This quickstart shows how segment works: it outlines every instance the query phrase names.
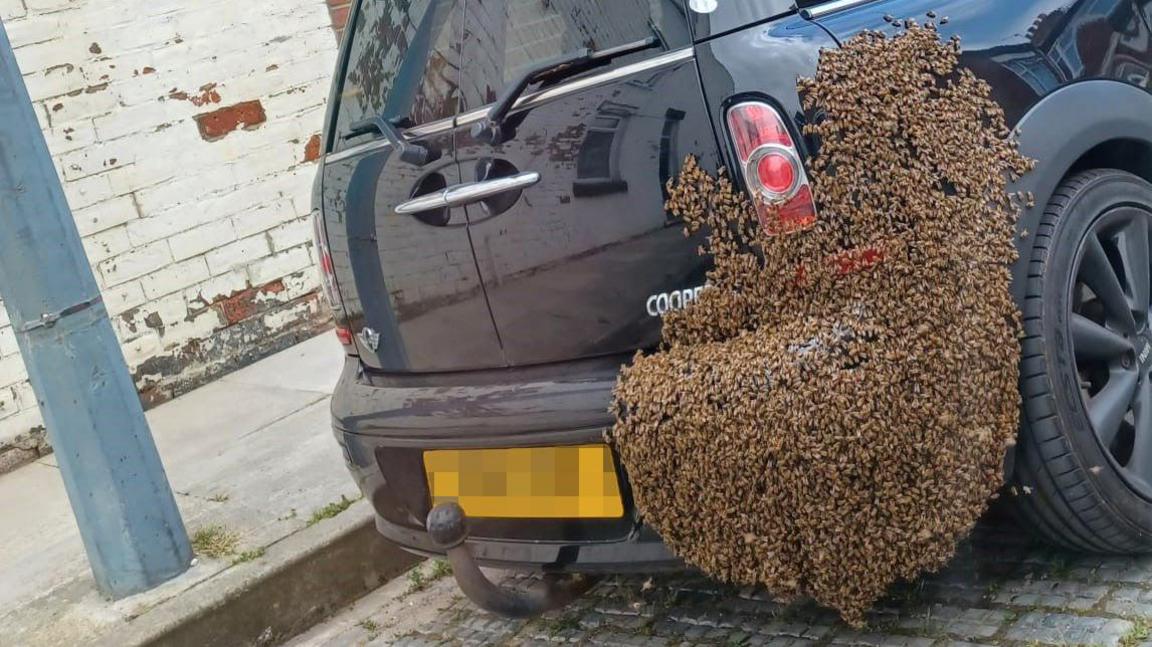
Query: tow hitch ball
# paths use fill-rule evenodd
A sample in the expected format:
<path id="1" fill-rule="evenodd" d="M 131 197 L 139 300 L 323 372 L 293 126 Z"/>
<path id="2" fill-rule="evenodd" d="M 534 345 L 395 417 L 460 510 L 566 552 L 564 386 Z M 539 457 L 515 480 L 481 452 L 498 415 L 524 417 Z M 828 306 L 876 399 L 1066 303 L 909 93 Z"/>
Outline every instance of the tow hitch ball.
<path id="1" fill-rule="evenodd" d="M 565 606 L 590 589 L 600 579 L 579 574 L 569 575 L 550 573 L 544 575 L 542 586 L 528 590 L 504 588 L 488 579 L 483 573 L 465 542 L 468 536 L 467 518 L 459 504 L 450 502 L 436 505 L 428 515 L 426 522 L 428 533 L 438 548 L 445 550 L 458 586 L 471 601 L 488 612 L 510 618 L 529 618 Z"/>

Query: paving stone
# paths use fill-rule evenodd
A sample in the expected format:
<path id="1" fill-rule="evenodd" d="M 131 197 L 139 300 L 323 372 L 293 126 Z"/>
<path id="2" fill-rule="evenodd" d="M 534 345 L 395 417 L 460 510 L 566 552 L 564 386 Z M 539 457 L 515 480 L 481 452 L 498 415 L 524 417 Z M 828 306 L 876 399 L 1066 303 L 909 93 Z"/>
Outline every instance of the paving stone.
<path id="1" fill-rule="evenodd" d="M 1104 607 L 1107 612 L 1112 614 L 1137 617 L 1152 617 L 1152 591 L 1134 587 L 1121 587 L 1116 589 Z"/>
<path id="2" fill-rule="evenodd" d="M 816 641 L 807 640 L 799 638 L 783 637 L 774 637 L 759 635 L 753 635 L 744 644 L 750 647 L 810 647 L 817 644 Z"/>
<path id="3" fill-rule="evenodd" d="M 1030 612 L 1020 617 L 1009 629 L 1005 636 L 1008 640 L 1051 645 L 1097 645 L 1103 647 L 1118 647 L 1122 638 L 1134 627 L 1133 623 L 1123 620 L 1078 616 L 1058 613 Z"/>
<path id="4" fill-rule="evenodd" d="M 1076 610 L 1088 610 L 1101 601 L 1108 592 L 1108 586 L 1058 580 L 1014 580 L 1005 583 L 994 597 L 996 603 L 1030 607 L 1040 606 Z"/>
<path id="5" fill-rule="evenodd" d="M 1102 581 L 1124 583 L 1152 583 L 1152 556 L 1141 556 L 1139 557 L 1119 557 L 1110 559 L 1102 566 L 1098 575 Z"/>
<path id="6" fill-rule="evenodd" d="M 990 638 L 1003 626 L 1010 616 L 1009 612 L 991 609 L 968 608 L 940 605 L 933 605 L 929 607 L 903 613 L 897 622 L 899 628 L 919 633 L 936 635 L 943 634 L 961 638 Z"/>
<path id="7" fill-rule="evenodd" d="M 869 647 L 930 647 L 936 640 L 932 638 L 914 637 L 892 634 L 849 631 L 844 631 L 834 636 L 831 643 L 839 645 L 849 645 Z"/>

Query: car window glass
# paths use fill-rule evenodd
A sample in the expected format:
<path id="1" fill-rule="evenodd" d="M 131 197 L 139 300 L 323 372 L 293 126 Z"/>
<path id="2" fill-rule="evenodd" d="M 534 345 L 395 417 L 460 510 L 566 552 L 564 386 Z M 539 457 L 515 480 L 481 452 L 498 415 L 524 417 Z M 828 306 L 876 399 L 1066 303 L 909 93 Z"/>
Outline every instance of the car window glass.
<path id="1" fill-rule="evenodd" d="M 356 121 L 381 115 L 390 118 L 406 118 L 416 125 L 454 116 L 459 105 L 459 42 L 463 0 L 363 0 L 351 34 L 352 41 L 338 99 L 336 132 L 345 134 Z"/>
<path id="2" fill-rule="evenodd" d="M 608 2 L 589 2 L 585 0 L 471 0 L 467 3 L 464 48 L 468 70 L 461 82 L 467 107 L 472 108 L 491 103 L 505 86 L 534 64 L 563 56 L 583 48 L 599 50 L 639 41 L 659 34 L 671 50 L 687 45 L 690 41 L 682 0 L 612 0 Z M 653 49 L 618 59 L 616 66 L 660 54 L 662 49 Z"/>

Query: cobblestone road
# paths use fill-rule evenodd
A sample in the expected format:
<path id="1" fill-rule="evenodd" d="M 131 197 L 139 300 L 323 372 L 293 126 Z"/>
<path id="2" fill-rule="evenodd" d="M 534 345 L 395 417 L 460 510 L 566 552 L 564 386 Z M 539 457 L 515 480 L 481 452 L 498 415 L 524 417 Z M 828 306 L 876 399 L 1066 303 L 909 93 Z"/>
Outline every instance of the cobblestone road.
<path id="1" fill-rule="evenodd" d="M 291 643 L 295 647 L 306 645 L 538 645 L 573 644 L 637 646 L 690 645 L 801 647 L 807 645 L 860 645 L 878 647 L 1097 645 L 1108 647 L 1152 647 L 1152 558 L 1095 558 L 1054 550 L 1034 541 L 1009 521 L 997 521 L 982 526 L 946 570 L 898 588 L 872 612 L 867 630 L 857 631 L 838 621 L 835 614 L 809 603 L 777 604 L 760 590 L 724 587 L 695 575 L 611 578 L 570 608 L 530 621 L 509 621 L 488 616 L 460 597 L 450 577 L 435 579 L 435 564 L 424 564 L 418 574 L 393 582 Z"/>

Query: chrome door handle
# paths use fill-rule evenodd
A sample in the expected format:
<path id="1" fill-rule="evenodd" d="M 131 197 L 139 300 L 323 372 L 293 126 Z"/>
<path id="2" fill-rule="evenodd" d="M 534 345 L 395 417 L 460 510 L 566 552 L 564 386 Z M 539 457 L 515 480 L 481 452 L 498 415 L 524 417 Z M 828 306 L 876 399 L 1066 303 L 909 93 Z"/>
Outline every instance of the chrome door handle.
<path id="1" fill-rule="evenodd" d="M 500 194 L 526 189 L 538 183 L 542 176 L 537 172 L 526 172 L 479 182 L 454 185 L 437 192 L 417 197 L 396 206 L 395 213 L 402 215 L 410 215 L 432 210 L 469 205 Z"/>

